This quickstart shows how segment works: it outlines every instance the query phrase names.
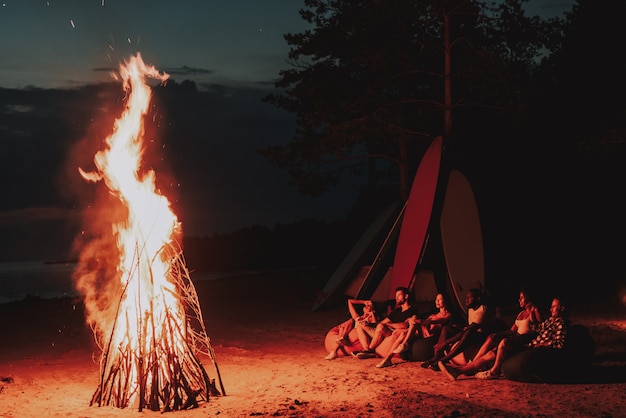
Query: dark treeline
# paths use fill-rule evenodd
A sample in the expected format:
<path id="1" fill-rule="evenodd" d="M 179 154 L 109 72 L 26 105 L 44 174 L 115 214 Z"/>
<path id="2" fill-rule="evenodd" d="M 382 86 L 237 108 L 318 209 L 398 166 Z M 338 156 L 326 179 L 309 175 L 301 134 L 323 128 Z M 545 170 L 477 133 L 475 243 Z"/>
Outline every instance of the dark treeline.
<path id="1" fill-rule="evenodd" d="M 218 234 L 202 237 L 184 237 L 184 252 L 189 270 L 196 271 L 225 272 L 310 267 L 327 267 L 337 262 L 337 255 L 345 252 L 347 244 L 341 240 L 344 225 L 341 223 L 311 220 L 304 220 L 293 224 L 277 225 L 273 228 L 265 226 L 256 226 L 246 227 L 229 234 Z"/>
<path id="2" fill-rule="evenodd" d="M 382 204 L 388 200 L 382 198 L 375 202 L 361 201 L 345 220 L 335 221 L 308 219 L 286 224 L 278 224 L 272 227 L 256 225 L 239 229 L 231 233 L 215 234 L 208 236 L 187 236 L 183 238 L 184 254 L 189 270 L 196 271 L 225 272 L 293 268 L 313 267 L 329 273 L 340 263 L 382 208 Z"/>

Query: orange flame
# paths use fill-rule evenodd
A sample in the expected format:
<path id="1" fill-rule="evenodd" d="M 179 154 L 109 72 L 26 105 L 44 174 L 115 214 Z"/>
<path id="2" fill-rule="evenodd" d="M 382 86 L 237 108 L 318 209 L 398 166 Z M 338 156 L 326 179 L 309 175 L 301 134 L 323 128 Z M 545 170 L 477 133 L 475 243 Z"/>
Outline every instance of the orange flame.
<path id="1" fill-rule="evenodd" d="M 173 285 L 166 280 L 170 259 L 163 251 L 166 245 L 172 241 L 173 233 L 180 225 L 167 199 L 156 191 L 154 171 L 150 170 L 143 174 L 140 173 L 140 165 L 143 152 L 143 118 L 147 113 L 151 98 L 151 90 L 145 83 L 145 78 L 150 77 L 164 81 L 168 79 L 168 74 L 161 74 L 153 67 L 146 66 L 138 53 L 128 61 L 120 70 L 124 88 L 129 93 L 125 110 L 115 124 L 113 134 L 106 139 L 107 148 L 98 152 L 94 159 L 95 165 L 100 170 L 96 173 L 87 173 L 80 169 L 82 177 L 90 181 L 104 180 L 111 193 L 117 195 L 128 210 L 128 218 L 122 223 L 114 226 L 120 257 L 119 268 L 122 285 L 134 284 L 127 290 L 125 301 L 130 309 L 148 309 L 157 294 L 169 299 L 168 295 L 172 295 Z M 137 330 L 130 330 L 131 335 L 137 335 Z"/>
<path id="2" fill-rule="evenodd" d="M 152 384 L 158 385 L 172 376 L 171 370 L 157 370 L 176 367 L 171 358 L 189 359 L 185 310 L 171 271 L 176 270 L 176 254 L 172 254 L 171 245 L 175 234 L 180 232 L 180 224 L 167 199 L 156 190 L 154 170 L 142 170 L 141 163 L 143 152 L 144 116 L 148 113 L 151 97 L 151 88 L 144 83 L 147 77 L 165 81 L 169 75 L 157 71 L 154 67 L 145 65 L 138 53 L 120 67 L 120 73 L 127 96 L 125 108 L 120 118 L 116 120 L 113 133 L 106 139 L 106 147 L 95 155 L 94 161 L 97 171 L 91 172 L 79 171 L 86 180 L 94 182 L 103 181 L 112 196 L 117 197 L 127 211 L 126 216 L 112 226 L 119 258 L 114 276 L 119 279 L 118 286 L 106 286 L 108 291 L 113 289 L 118 298 L 97 295 L 96 286 L 89 287 L 97 282 L 97 275 L 80 273 L 78 287 L 95 299 L 93 308 L 86 300 L 86 307 L 96 330 L 97 339 L 106 354 L 101 361 L 101 368 L 115 370 L 112 374 L 103 373 L 103 379 L 119 379 L 106 397 L 118 399 L 111 403 L 121 407 L 139 403 L 140 411 Z M 98 317 L 98 310 L 114 314 L 114 318 Z"/>

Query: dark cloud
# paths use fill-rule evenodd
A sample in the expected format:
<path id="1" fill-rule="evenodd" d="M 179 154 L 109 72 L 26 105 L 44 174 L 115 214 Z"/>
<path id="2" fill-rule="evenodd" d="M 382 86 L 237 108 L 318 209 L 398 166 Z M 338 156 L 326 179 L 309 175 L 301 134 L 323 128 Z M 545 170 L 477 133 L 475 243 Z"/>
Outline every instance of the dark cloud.
<path id="1" fill-rule="evenodd" d="M 183 65 L 182 67 L 174 68 L 164 68 L 163 71 L 171 75 L 195 76 L 196 75 L 209 75 L 214 73 L 214 71 L 206 69 L 189 67 L 190 66 Z"/>
<path id="2" fill-rule="evenodd" d="M 325 219 L 342 219 L 356 196 L 357 182 L 352 182 L 318 199 L 304 197 L 291 185 L 285 172 L 274 167 L 257 152 L 259 148 L 288 141 L 294 133 L 295 117 L 260 101 L 270 90 L 258 88 L 229 87 L 217 84 L 203 84 L 198 87 L 192 82 L 172 83 L 156 90 L 153 110 L 146 128 L 147 147 L 144 165 L 156 169 L 157 185 L 170 200 L 181 221 L 186 235 L 201 236 L 233 231 L 246 226 L 295 222 L 304 218 Z M 110 83 L 71 89 L 0 89 L 0 184 L 4 196 L 0 203 L 0 259 L 64 258 L 71 255 L 72 240 L 80 232 L 79 215 L 93 200 L 94 186 L 85 182 L 78 173 L 78 167 L 88 171 L 93 169 L 93 156 L 102 146 L 122 108 L 124 94 L 119 83 Z"/>
<path id="3" fill-rule="evenodd" d="M 184 65 L 180 67 L 169 67 L 158 69 L 170 75 L 174 76 L 190 77 L 207 75 L 211 75 L 216 73 L 212 70 L 201 68 L 195 68 Z M 118 69 L 120 68 L 111 66 L 112 67 L 96 67 L 92 69 L 93 72 L 116 73 L 120 70 Z"/>
<path id="4" fill-rule="evenodd" d="M 112 67 L 99 67 L 93 68 L 92 72 L 105 72 L 107 73 L 116 72 L 120 69 L 119 68 L 110 66 Z"/>

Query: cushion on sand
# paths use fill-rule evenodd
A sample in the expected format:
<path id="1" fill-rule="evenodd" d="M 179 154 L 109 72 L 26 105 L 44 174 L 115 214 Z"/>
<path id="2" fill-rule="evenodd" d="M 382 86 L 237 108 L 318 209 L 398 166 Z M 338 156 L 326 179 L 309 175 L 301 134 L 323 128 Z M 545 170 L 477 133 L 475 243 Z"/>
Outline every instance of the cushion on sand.
<path id="1" fill-rule="evenodd" d="M 411 343 L 410 349 L 401 354 L 401 356 L 404 360 L 411 361 L 424 361 L 428 360 L 433 357 L 433 347 L 437 340 L 437 336 L 433 336 L 426 338 L 415 338 Z"/>
<path id="2" fill-rule="evenodd" d="M 351 343 L 350 345 L 347 345 L 338 351 L 338 356 L 340 357 L 349 355 L 353 351 L 358 351 L 362 349 L 362 347 L 358 339 L 357 334 L 355 329 L 353 329 L 348 333 L 348 338 Z M 339 325 L 338 325 L 330 329 L 326 335 L 324 343 L 327 354 L 336 347 L 336 341 L 339 337 Z"/>
<path id="3" fill-rule="evenodd" d="M 568 328 L 566 339 L 566 346 L 562 349 L 540 348 L 526 350 L 511 357 L 503 362 L 501 369 L 505 377 L 511 380 L 532 383 L 574 383 L 587 375 L 594 356 L 595 344 L 587 328 L 581 325 L 573 325 Z"/>

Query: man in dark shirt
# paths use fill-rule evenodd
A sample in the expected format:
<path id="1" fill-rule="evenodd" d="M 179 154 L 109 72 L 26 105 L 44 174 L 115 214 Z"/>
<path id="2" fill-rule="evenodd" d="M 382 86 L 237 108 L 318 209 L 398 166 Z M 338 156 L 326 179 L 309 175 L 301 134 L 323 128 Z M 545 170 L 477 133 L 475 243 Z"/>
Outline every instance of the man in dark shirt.
<path id="1" fill-rule="evenodd" d="M 394 329 L 404 328 L 408 328 L 407 318 L 417 314 L 416 308 L 412 306 L 409 300 L 410 292 L 408 288 L 404 287 L 397 287 L 395 294 L 395 308 L 382 320 L 377 325 L 374 329 L 358 325 L 356 327 L 358 337 L 361 344 L 364 349 L 359 352 L 352 353 L 359 359 L 371 358 L 376 357 L 375 349 L 386 337 L 392 334 Z"/>

